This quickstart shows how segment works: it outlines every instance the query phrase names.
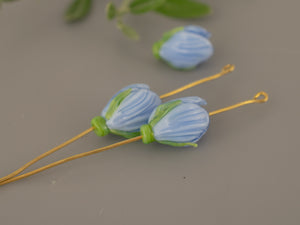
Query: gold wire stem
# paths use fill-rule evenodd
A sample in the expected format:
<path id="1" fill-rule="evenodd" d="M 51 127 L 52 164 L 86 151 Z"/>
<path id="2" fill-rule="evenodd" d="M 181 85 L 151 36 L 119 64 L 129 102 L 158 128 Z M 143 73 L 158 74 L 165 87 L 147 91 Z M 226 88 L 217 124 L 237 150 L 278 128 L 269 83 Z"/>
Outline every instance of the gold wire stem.
<path id="1" fill-rule="evenodd" d="M 263 103 L 267 102 L 269 98 L 267 93 L 262 91 L 260 92 L 259 92 L 252 98 L 254 99 L 247 100 L 230 106 L 213 111 L 209 113 L 209 116 L 211 116 L 227 111 L 240 107 L 244 105 L 255 103 Z"/>
<path id="2" fill-rule="evenodd" d="M 107 146 L 90 151 L 83 153 L 78 154 L 55 162 L 42 167 L 33 171 L 14 177 L 6 180 L 2 182 L 0 182 L 0 186 L 6 184 L 22 179 L 40 172 L 53 167 L 64 163 L 73 160 L 87 156 L 101 152 L 133 142 L 142 139 L 142 135 L 137 137 L 129 139 Z M 256 94 L 253 98 L 253 99 L 248 100 L 226 107 L 210 112 L 209 115 L 211 116 L 227 111 L 243 106 L 248 104 L 257 103 L 263 103 L 267 102 L 269 98 L 267 93 L 262 91 Z"/>
<path id="3" fill-rule="evenodd" d="M 231 64 L 228 64 L 222 68 L 221 72 L 211 76 L 201 79 L 186 85 L 172 91 L 167 93 L 160 96 L 161 99 L 168 97 L 169 97 L 176 94 L 193 87 L 206 82 L 216 79 L 230 72 L 234 71 L 235 67 L 235 66 Z"/>
<path id="4" fill-rule="evenodd" d="M 111 145 L 96 149 L 86 152 L 74 155 L 57 161 L 27 173 L 11 178 L 0 183 L 0 186 L 22 179 L 35 174 L 41 172 L 45 170 L 64 163 L 80 158 L 95 154 L 101 152 L 127 144 L 142 139 L 142 136 L 137 136 L 139 137 L 136 137 L 119 142 Z"/>
<path id="5" fill-rule="evenodd" d="M 30 161 L 23 166 L 6 176 L 0 178 L 0 183 L 13 177 L 19 174 L 32 165 L 38 161 L 55 152 L 70 144 L 84 136 L 94 130 L 94 127 L 90 127 L 90 128 L 77 135 L 74 137 L 59 145 L 44 153 Z"/>
<path id="6" fill-rule="evenodd" d="M 18 169 L 10 174 L 1 178 L 0 179 L 0 183 L 13 177 L 19 174 L 32 165 L 42 159 L 70 144 L 89 133 L 94 130 L 94 127 L 91 127 L 78 135 L 65 142 L 60 145 L 59 145 L 35 158 Z M 235 68 L 235 66 L 231 64 L 227 64 L 229 65 L 224 66 L 220 73 L 201 79 L 196 81 L 177 89 L 167 93 L 160 96 L 161 99 L 171 96 L 198 85 L 218 78 L 228 73 L 233 71 Z"/>

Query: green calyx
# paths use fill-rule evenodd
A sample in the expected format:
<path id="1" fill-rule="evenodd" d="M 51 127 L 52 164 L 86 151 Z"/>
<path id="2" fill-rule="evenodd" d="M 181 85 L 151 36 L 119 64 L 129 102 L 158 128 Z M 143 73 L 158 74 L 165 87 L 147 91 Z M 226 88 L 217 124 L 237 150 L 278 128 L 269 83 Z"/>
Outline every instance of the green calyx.
<path id="1" fill-rule="evenodd" d="M 104 117 L 100 116 L 96 116 L 91 120 L 91 124 L 93 128 L 94 126 L 94 130 L 98 137 L 99 136 L 105 136 L 111 133 L 122 136 L 126 138 L 132 138 L 140 135 L 140 132 L 130 132 L 122 131 L 111 129 L 108 128 L 106 124 L 106 120 Z"/>
<path id="2" fill-rule="evenodd" d="M 98 116 L 94 117 L 91 121 L 91 124 L 94 129 L 95 133 L 99 136 L 106 136 L 110 131 L 106 124 L 106 122 L 105 118 L 104 118 L 100 116 Z"/>
<path id="3" fill-rule="evenodd" d="M 185 28 L 183 27 L 178 27 L 176 28 L 175 28 L 163 34 L 163 36 L 159 41 L 155 42 L 152 49 L 153 53 L 154 56 L 158 59 L 160 59 L 160 53 L 159 55 L 160 49 L 165 42 L 166 42 L 176 33 L 183 30 Z"/>
<path id="4" fill-rule="evenodd" d="M 142 140 L 144 144 L 148 144 L 154 142 L 155 140 L 151 126 L 148 124 L 144 124 L 146 125 L 142 125 L 140 129 L 141 130 Z"/>
<path id="5" fill-rule="evenodd" d="M 106 120 L 109 120 L 112 116 L 115 111 L 119 106 L 124 99 L 130 94 L 132 89 L 130 89 L 130 88 L 120 93 L 111 101 L 109 106 L 105 115 Z"/>

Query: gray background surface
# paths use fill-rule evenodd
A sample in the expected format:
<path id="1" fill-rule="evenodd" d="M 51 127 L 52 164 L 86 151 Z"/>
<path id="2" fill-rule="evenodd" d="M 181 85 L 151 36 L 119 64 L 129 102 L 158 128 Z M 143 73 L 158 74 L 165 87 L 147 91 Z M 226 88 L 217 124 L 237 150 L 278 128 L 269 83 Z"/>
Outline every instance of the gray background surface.
<path id="1" fill-rule="evenodd" d="M 118 90 L 128 84 L 142 82 L 149 84 L 154 91 L 161 94 L 195 80 L 218 72 L 226 63 L 234 63 L 237 67 L 235 72 L 217 80 L 189 90 L 174 97 L 196 95 L 208 100 L 207 110 L 211 111 L 252 97 L 257 91 L 264 90 L 270 94 L 270 101 L 266 104 L 255 104 L 212 117 L 208 132 L 199 143 L 199 148 L 174 148 L 157 144 L 145 145 L 139 142 L 65 164 L 31 177 L 0 188 L 0 225 L 51 225 L 55 224 L 92 225 L 173 225 L 194 224 L 217 225 L 300 225 L 299 138 L 299 66 L 300 49 L 299 12 L 300 2 L 296 0 L 227 1 L 207 0 L 214 10 L 212 15 L 200 20 L 186 21 L 169 19 L 152 13 L 140 17 L 129 16 L 126 21 L 140 32 L 142 39 L 137 43 L 127 40 L 115 28 L 113 22 L 106 21 L 103 10 L 107 1 L 97 1 L 92 14 L 86 21 L 72 25 L 65 24 L 61 15 L 70 0 L 55 0 L 47 1 L 27 0 L 4 5 L 0 13 L 1 40 L 0 45 L 0 108 L 0 175 L 4 176 L 41 153 L 88 128 L 90 119 L 98 114 L 111 96 Z M 163 32 L 174 27 L 188 24 L 196 24 L 204 26 L 213 34 L 212 41 L 216 49 L 213 58 L 195 70 L 188 72 L 175 71 L 152 57 L 151 47 Z M 123 138 L 111 135 L 101 138 L 92 134 L 32 167 L 33 169 L 60 158 L 117 142 Z"/>

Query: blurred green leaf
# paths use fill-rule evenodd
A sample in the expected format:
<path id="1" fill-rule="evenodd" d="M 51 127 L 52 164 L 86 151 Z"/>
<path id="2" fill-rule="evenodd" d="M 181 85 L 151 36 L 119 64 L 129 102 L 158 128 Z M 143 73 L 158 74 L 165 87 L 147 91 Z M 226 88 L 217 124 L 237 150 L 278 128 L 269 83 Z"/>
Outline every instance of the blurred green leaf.
<path id="1" fill-rule="evenodd" d="M 106 16 L 108 20 L 111 20 L 115 18 L 117 14 L 117 10 L 114 4 L 112 3 L 108 3 L 106 6 Z"/>
<path id="2" fill-rule="evenodd" d="M 208 14 L 211 12 L 211 8 L 206 4 L 202 3 L 192 0 L 165 0 L 165 1 L 162 5 L 155 9 L 155 11 L 162 14 L 170 17 L 181 18 L 197 18 Z"/>
<path id="3" fill-rule="evenodd" d="M 129 5 L 130 12 L 134 14 L 139 14 L 147 12 L 155 9 L 161 5 L 166 1 L 164 0 L 133 0 Z"/>
<path id="4" fill-rule="evenodd" d="M 9 2 L 16 1 L 18 0 L 0 0 L 0 10 L 2 8 L 2 4 L 5 2 Z"/>
<path id="5" fill-rule="evenodd" d="M 80 20 L 86 17 L 89 13 L 91 9 L 92 0 L 76 0 L 72 2 L 72 3 L 66 11 L 65 14 L 65 18 L 68 22 L 72 22 Z"/>
<path id="6" fill-rule="evenodd" d="M 124 24 L 121 20 L 117 21 L 117 28 L 121 30 L 123 33 L 125 35 L 131 39 L 135 40 L 139 40 L 139 35 L 133 28 L 129 26 Z"/>

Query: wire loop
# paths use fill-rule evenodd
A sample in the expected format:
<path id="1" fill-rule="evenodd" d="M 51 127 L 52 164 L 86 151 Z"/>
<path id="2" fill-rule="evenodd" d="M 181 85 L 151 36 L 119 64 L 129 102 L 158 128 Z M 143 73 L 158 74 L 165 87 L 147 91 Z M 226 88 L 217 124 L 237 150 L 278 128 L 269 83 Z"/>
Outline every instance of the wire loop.
<path id="1" fill-rule="evenodd" d="M 264 103 L 268 101 L 269 97 L 267 93 L 263 91 L 259 92 L 255 95 L 253 99 L 258 103 Z"/>
<path id="2" fill-rule="evenodd" d="M 183 91 L 191 88 L 200 84 L 216 79 L 224 75 L 233 71 L 234 71 L 235 67 L 233 64 L 228 64 L 224 66 L 220 72 L 214 75 L 207 77 L 204 78 L 193 82 L 189 84 L 183 86 L 179 88 L 167 93 L 160 96 L 161 99 L 172 96 L 173 95 L 177 94 Z"/>
<path id="3" fill-rule="evenodd" d="M 225 74 L 231 72 L 235 70 L 235 65 L 231 64 L 228 64 L 224 66 L 221 72 L 223 74 Z"/>

